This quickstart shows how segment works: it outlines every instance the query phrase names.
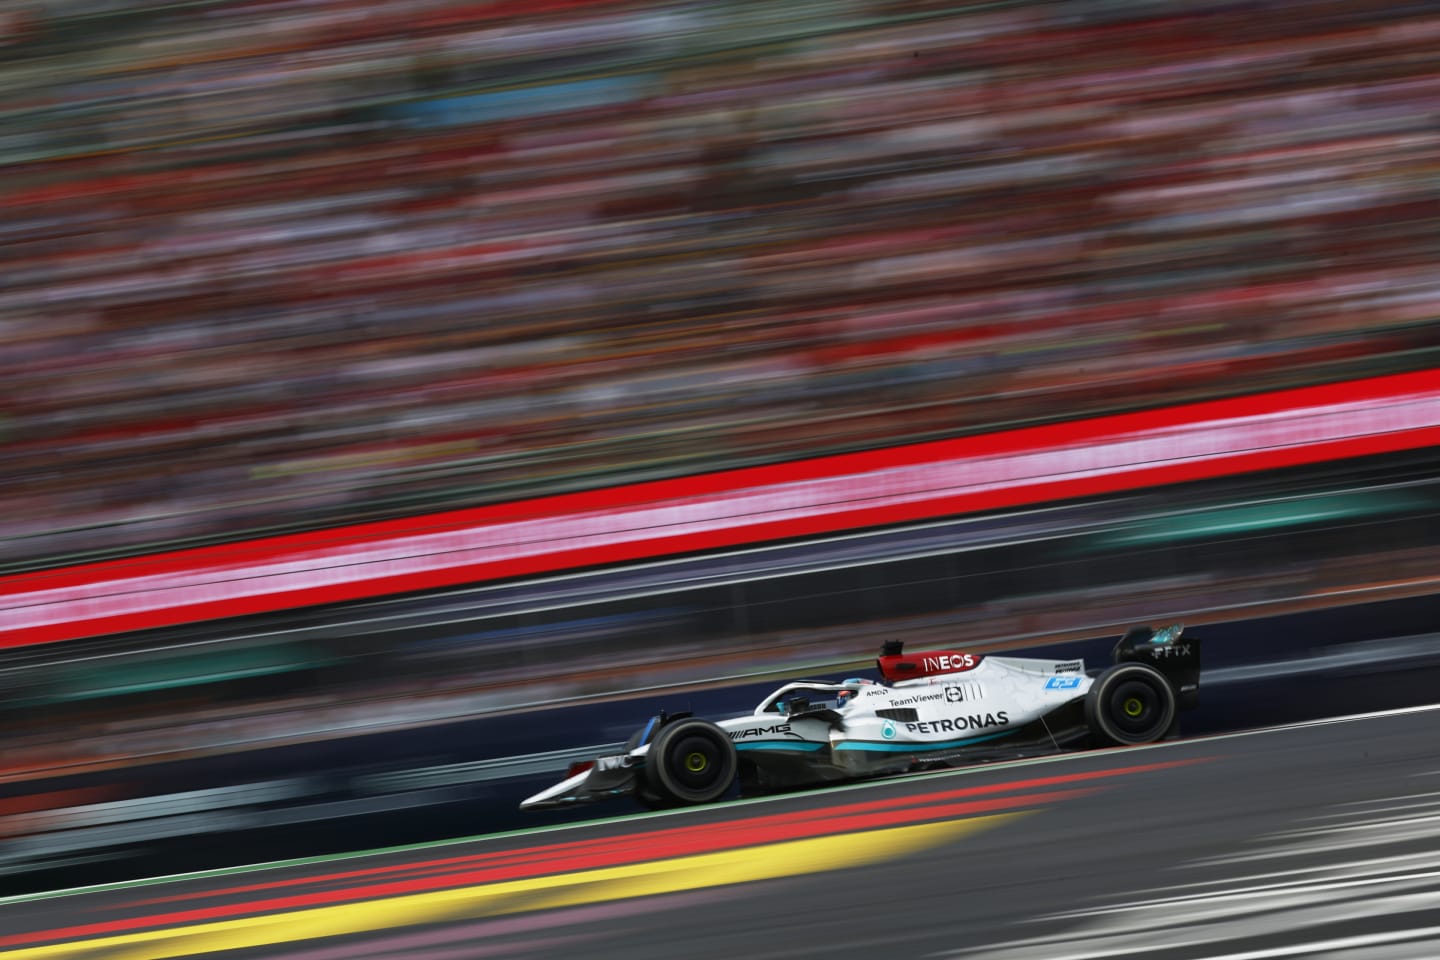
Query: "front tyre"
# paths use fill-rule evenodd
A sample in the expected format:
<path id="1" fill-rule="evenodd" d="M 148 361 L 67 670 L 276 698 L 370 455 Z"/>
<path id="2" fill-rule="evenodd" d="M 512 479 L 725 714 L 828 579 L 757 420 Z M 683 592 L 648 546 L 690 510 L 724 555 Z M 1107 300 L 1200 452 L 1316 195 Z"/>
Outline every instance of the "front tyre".
<path id="1" fill-rule="evenodd" d="M 1173 726 L 1177 715 L 1176 695 L 1168 680 L 1155 668 L 1143 663 L 1128 662 L 1115 665 L 1100 674 L 1087 695 L 1084 706 L 1087 725 L 1100 745 L 1132 745 L 1150 743 L 1163 739 Z"/>
<path id="2" fill-rule="evenodd" d="M 712 802 L 725 794 L 735 780 L 738 767 L 736 749 L 723 730 L 714 724 L 697 718 L 687 718 L 664 726 L 651 743 L 645 768 L 646 783 L 651 792 L 680 803 L 693 804 Z"/>
<path id="3" fill-rule="evenodd" d="M 676 801 L 656 793 L 647 786 L 642 784 L 636 789 L 634 796 L 638 803 L 648 811 L 660 811 L 674 808 L 678 805 Z"/>

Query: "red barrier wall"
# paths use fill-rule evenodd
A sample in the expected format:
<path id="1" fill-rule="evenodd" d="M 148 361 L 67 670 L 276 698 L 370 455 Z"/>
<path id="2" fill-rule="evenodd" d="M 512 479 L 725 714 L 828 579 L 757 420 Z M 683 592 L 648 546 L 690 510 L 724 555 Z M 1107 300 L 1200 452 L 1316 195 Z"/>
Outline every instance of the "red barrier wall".
<path id="1" fill-rule="evenodd" d="M 1425 371 L 851 454 L 716 473 L 0 578 L 0 647 L 33 644 L 646 558 L 958 514 L 1426 446 L 1440 442 L 1440 371 Z"/>

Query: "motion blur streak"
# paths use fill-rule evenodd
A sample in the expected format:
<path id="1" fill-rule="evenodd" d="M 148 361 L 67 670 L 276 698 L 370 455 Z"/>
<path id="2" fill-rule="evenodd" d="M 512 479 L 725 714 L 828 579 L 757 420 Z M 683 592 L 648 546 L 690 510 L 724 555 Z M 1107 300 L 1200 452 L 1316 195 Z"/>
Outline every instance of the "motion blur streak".
<path id="1" fill-rule="evenodd" d="M 48 960 L 62 957 L 89 960 L 158 960 L 380 930 L 478 916 L 491 916 L 756 881 L 855 866 L 890 859 L 1008 821 L 1022 814 L 1008 814 L 964 820 L 923 824 L 837 836 L 805 839 L 702 855 L 412 895 L 96 939 L 45 945 L 0 953 L 0 960 Z"/>
<path id="2" fill-rule="evenodd" d="M 422 957 L 455 956 L 451 954 L 418 954 L 418 948 L 464 943 L 464 958 L 503 955 L 561 946 L 592 939 L 586 932 L 540 939 L 527 939 L 522 943 L 488 944 L 481 948 L 476 942 L 516 933 L 552 932 L 559 927 L 581 927 L 595 922 L 698 906 L 723 898 L 723 892 L 711 890 L 669 895 L 661 898 L 572 907 L 538 915 L 526 915 L 403 933 L 362 943 L 347 942 L 336 946 L 321 946 L 284 953 L 285 960 L 356 960 L 361 957 L 373 959 L 418 960 Z"/>
<path id="3" fill-rule="evenodd" d="M 1440 445 L 1440 374 L 1422 372 L 987 434 L 955 440 L 649 483 L 397 521 L 26 574 L 0 580 L 0 646 L 22 646 L 537 574 L 1024 505 Z"/>
<path id="4" fill-rule="evenodd" d="M 828 869 L 829 840 L 843 843 L 846 836 L 895 837 L 893 857 L 916 845 L 931 845 L 926 826 L 966 832 L 1048 805 L 1095 793 L 1101 786 L 1049 791 L 1040 788 L 1103 780 L 1207 762 L 1204 757 L 1128 765 L 842 804 L 820 812 L 796 811 L 649 831 L 577 842 L 559 843 L 459 858 L 401 863 L 364 871 L 318 874 L 298 880 L 208 890 L 195 896 L 227 898 L 300 882 L 320 887 L 365 875 L 421 873 L 416 876 L 264 900 L 233 902 L 167 914 L 152 914 L 9 936 L 0 945 L 17 949 L 0 957 L 46 956 L 56 947 L 127 951 L 132 944 L 144 943 L 147 950 L 182 938 L 185 952 L 203 952 L 213 942 L 253 945 L 470 916 L 514 912 L 641 896 L 691 887 L 669 884 L 675 875 L 704 870 L 704 887 L 784 875 L 776 864 L 789 864 L 790 873 Z M 161 899 L 117 904 L 124 913 L 166 901 Z M 385 919 L 376 927 L 356 927 L 366 917 Z"/>
<path id="5" fill-rule="evenodd" d="M 641 845 L 630 835 L 599 842 L 575 852 L 536 860 L 531 850 L 516 851 L 513 861 L 486 869 L 445 873 L 366 886 L 316 892 L 263 901 L 235 903 L 165 915 L 134 918 L 51 931 L 46 935 L 17 935 L 0 940 L 0 945 L 13 946 L 61 937 L 91 936 L 169 924 L 197 922 L 245 914 L 412 894 L 432 890 L 537 877 L 561 870 L 599 869 L 665 858 L 715 852 L 857 830 L 869 830 L 939 818 L 969 816 L 1071 799 L 1094 791 L 1073 789 L 962 803 L 924 805 L 910 810 L 853 814 L 843 809 L 823 818 L 787 817 L 788 822 L 746 821 L 727 824 L 725 829 L 691 828 L 649 834 Z"/>
<path id="6" fill-rule="evenodd" d="M 670 828 L 649 832 L 644 850 L 638 850 L 630 836 L 554 844 L 518 850 L 395 865 L 135 901 L 128 906 L 149 906 L 214 895 L 250 893 L 300 884 L 331 883 L 382 874 L 469 868 L 482 863 L 544 863 L 555 860 L 570 868 L 599 865 L 593 861 L 610 853 L 640 857 L 665 855 L 666 850 L 697 852 L 780 839 L 768 830 L 790 824 L 788 838 L 853 829 L 858 815 L 900 807 L 911 807 L 910 819 L 952 816 L 998 809 L 998 805 L 966 804 L 937 808 L 941 802 L 997 793 L 1009 793 L 1160 770 L 1206 762 L 1201 758 L 1133 765 L 1120 768 L 1085 771 L 936 792 L 915 797 L 899 797 L 833 806 L 820 819 L 810 810 L 764 816 L 731 823 L 721 832 L 710 826 Z M 1082 794 L 1089 791 L 1061 791 L 1046 793 L 1033 793 L 1001 803 L 1042 803 Z M 26 942 L 25 938 L 0 938 L 0 947 Z M 109 924 L 104 929 L 86 928 L 87 933 L 112 932 L 120 928 Z M 477 879 L 502 879 L 497 876 L 483 876 Z M 902 814 L 887 821 L 897 823 Z"/>

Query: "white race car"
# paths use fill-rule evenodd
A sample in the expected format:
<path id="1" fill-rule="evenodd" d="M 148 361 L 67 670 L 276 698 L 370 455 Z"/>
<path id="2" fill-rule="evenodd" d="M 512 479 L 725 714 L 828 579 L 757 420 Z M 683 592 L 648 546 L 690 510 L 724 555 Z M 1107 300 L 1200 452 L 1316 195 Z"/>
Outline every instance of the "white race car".
<path id="1" fill-rule="evenodd" d="M 749 714 L 713 723 L 687 714 L 657 715 L 627 741 L 624 752 L 573 765 L 565 780 L 522 801 L 521 809 L 551 807 L 632 794 L 649 808 L 711 802 L 724 797 L 737 782 L 743 795 L 992 759 L 1022 757 L 1092 746 L 1129 745 L 1158 741 L 1174 733 L 1179 712 L 1198 701 L 1201 645 L 1178 624 L 1156 631 L 1144 626 L 1128 631 L 1115 648 L 1111 667 L 1087 671 L 1082 660 L 1059 661 L 947 651 L 905 654 L 899 641 L 886 643 L 876 664 L 882 680 L 791 681 L 769 695 Z"/>

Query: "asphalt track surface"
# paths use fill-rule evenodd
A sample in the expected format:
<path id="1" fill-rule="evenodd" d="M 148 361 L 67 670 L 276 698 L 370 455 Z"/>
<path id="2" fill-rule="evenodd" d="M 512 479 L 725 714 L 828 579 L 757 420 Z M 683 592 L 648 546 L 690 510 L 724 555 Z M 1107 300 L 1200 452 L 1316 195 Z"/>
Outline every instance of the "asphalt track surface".
<path id="1" fill-rule="evenodd" d="M 430 960 L 583 955 L 604 958 L 831 956 L 874 951 L 883 956 L 1000 960 L 1265 960 L 1288 957 L 1372 960 L 1440 957 L 1440 705 L 1136 748 L 974 768 L 658 814 L 627 816 L 448 843 L 14 899 L 0 903 L 0 959 L 142 960 L 218 955 L 239 960 Z"/>

